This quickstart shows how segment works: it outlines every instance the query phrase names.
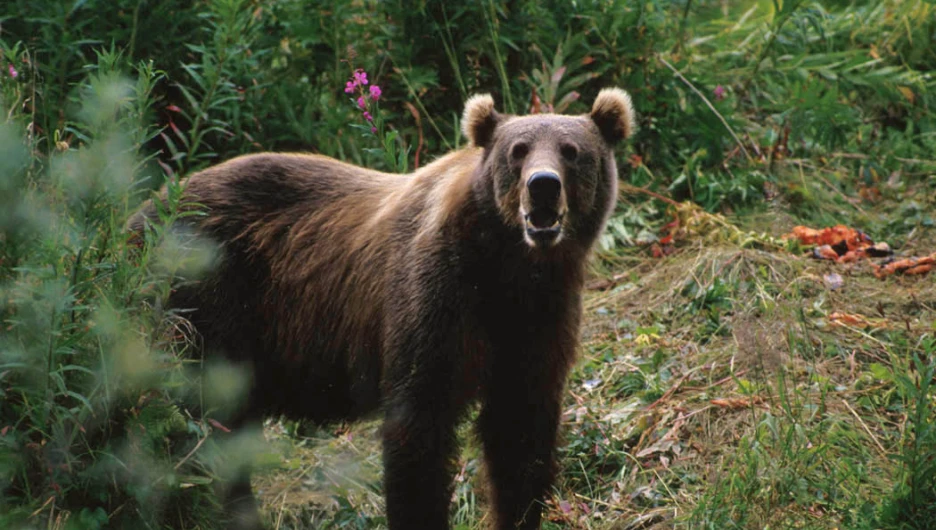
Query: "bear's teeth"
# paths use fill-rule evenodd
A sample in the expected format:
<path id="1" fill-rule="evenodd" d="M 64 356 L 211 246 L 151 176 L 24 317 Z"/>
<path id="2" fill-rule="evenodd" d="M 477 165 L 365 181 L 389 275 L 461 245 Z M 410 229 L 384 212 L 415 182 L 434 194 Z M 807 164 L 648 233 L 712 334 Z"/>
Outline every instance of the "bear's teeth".
<path id="1" fill-rule="evenodd" d="M 526 226 L 534 230 L 546 230 L 553 231 L 561 229 L 561 224 L 564 217 L 562 214 L 558 215 L 550 225 L 546 226 L 540 226 L 535 223 L 531 217 L 531 214 L 524 214 L 524 219 Z"/>

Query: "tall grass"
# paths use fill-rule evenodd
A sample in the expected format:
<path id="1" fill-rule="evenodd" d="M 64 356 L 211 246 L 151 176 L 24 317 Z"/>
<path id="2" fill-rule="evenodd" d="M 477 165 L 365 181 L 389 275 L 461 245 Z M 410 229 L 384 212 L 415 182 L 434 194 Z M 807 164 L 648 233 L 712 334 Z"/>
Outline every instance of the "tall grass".
<path id="1" fill-rule="evenodd" d="M 40 155 L 44 139 L 22 134 L 27 117 L 16 113 L 0 129 L 5 151 L 1 173 L 4 192 L 0 308 L 5 330 L 0 341 L 0 464 L 3 468 L 0 526 L 11 528 L 42 526 L 52 528 L 154 527 L 178 520 L 186 528 L 209 527 L 219 516 L 210 484 L 215 473 L 211 459 L 213 440 L 204 447 L 212 430 L 202 417 L 188 414 L 184 404 L 193 402 L 201 372 L 188 367 L 179 353 L 184 349 L 184 320 L 160 308 L 173 278 L 205 266 L 208 256 L 198 248 L 187 248 L 173 235 L 153 232 L 141 249 L 130 241 L 123 225 L 149 180 L 157 176 L 141 149 L 158 132 L 145 121 L 153 106 L 152 91 L 163 75 L 146 62 L 125 70 L 120 53 L 102 51 L 73 96 L 78 105 L 62 129 L 81 141 L 76 147 L 60 139 L 49 152 Z M 177 216 L 179 187 L 175 185 L 165 217 Z"/>

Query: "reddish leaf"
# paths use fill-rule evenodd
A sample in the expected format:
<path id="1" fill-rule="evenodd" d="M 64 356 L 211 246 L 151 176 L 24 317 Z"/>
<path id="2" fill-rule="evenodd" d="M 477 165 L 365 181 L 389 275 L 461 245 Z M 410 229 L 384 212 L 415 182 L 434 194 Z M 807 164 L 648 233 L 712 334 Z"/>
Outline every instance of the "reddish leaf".
<path id="1" fill-rule="evenodd" d="M 541 101 L 538 95 L 534 89 L 531 94 L 531 99 L 530 114 L 537 114 L 541 113 Z"/>
<path id="2" fill-rule="evenodd" d="M 232 431 L 226 427 L 216 420 L 210 418 L 206 421 L 214 427 L 219 429 L 226 433 L 230 433 Z"/>

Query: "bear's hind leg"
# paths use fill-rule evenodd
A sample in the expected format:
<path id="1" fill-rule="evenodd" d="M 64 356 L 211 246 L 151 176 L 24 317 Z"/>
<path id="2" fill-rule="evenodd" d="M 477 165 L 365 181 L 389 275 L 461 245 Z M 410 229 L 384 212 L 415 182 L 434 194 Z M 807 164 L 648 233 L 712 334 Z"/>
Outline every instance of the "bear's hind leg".
<path id="1" fill-rule="evenodd" d="M 222 503 L 224 516 L 227 520 L 226 528 L 234 530 L 264 530 L 258 502 L 252 490 L 251 481 L 254 449 L 265 443 L 263 439 L 261 415 L 248 413 L 243 416 L 229 419 L 226 425 L 230 432 L 217 432 L 217 441 L 223 453 L 222 467 L 217 470 L 218 478 L 217 491 Z"/>
<path id="2" fill-rule="evenodd" d="M 257 500 L 252 491 L 249 470 L 245 470 L 229 483 L 224 498 L 224 511 L 230 522 L 229 528 L 233 530 L 264 530 Z"/>

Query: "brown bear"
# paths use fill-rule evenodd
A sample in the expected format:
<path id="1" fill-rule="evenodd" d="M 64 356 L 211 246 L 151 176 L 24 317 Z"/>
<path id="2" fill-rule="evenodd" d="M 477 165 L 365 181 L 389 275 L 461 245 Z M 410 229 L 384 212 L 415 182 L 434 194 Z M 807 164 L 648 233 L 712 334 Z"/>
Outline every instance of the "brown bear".
<path id="1" fill-rule="evenodd" d="M 205 207 L 206 213 L 179 222 L 220 244 L 220 262 L 203 280 L 179 287 L 169 301 L 173 307 L 194 309 L 189 316 L 207 351 L 250 368 L 250 392 L 237 424 L 258 421 L 264 415 L 282 415 L 324 423 L 381 411 L 387 521 L 390 529 L 447 529 L 457 444 L 455 429 L 471 403 L 480 402 L 477 430 L 483 446 L 496 529 L 539 528 L 543 501 L 554 479 L 557 435 L 564 382 L 577 349 L 586 260 L 616 202 L 618 175 L 612 146 L 633 134 L 634 114 L 628 93 L 615 88 L 601 90 L 587 116 L 540 115 L 517 117 L 496 112 L 490 95 L 473 96 L 466 104 L 462 129 L 472 145 L 448 154 L 410 175 L 386 174 L 315 155 L 265 153 L 239 157 L 190 176 L 183 195 Z M 151 201 L 130 222 L 138 233 L 156 211 Z M 243 476 L 231 490 L 249 495 L 249 479 Z"/>

